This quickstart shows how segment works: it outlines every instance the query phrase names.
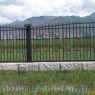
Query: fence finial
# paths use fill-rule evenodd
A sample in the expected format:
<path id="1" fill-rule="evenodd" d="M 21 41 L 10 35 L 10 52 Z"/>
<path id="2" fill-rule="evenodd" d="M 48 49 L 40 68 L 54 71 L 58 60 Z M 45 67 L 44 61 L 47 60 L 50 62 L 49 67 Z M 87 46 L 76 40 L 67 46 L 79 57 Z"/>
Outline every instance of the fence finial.
<path id="1" fill-rule="evenodd" d="M 24 24 L 24 27 L 31 27 L 33 25 L 29 23 L 26 24 Z"/>

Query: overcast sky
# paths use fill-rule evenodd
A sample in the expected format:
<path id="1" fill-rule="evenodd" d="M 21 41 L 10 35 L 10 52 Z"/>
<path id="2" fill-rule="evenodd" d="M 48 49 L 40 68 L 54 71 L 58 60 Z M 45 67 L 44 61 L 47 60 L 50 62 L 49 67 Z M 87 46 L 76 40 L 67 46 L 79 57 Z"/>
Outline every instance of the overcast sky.
<path id="1" fill-rule="evenodd" d="M 95 12 L 95 0 L 0 0 L 0 23 L 7 23 L 17 20 L 23 20 L 29 17 L 36 16 L 48 15 L 49 16 L 65 16 L 69 15 L 70 17 L 70 15 L 85 16 L 90 14 L 94 12 Z"/>

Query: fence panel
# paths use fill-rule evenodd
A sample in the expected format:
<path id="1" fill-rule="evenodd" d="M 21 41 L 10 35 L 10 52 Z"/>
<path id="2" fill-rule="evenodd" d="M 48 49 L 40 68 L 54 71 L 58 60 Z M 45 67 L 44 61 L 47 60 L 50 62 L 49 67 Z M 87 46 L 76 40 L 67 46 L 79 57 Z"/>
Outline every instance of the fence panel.
<path id="1" fill-rule="evenodd" d="M 19 26 L 0 26 L 0 62 L 15 62 L 26 61 L 26 42 L 25 35 L 26 37 L 26 32 L 24 28 Z"/>
<path id="2" fill-rule="evenodd" d="M 41 26 L 32 27 L 31 31 L 32 43 L 32 61 L 80 61 L 95 60 L 95 28 L 95 23 L 93 22 L 89 22 L 85 23 L 78 23 L 58 24 L 45 25 Z"/>
<path id="3" fill-rule="evenodd" d="M 85 23 L 71 23 L 63 24 L 65 23 L 59 24 L 53 24 L 37 26 L 33 27 L 33 26 L 28 28 L 28 26 L 26 26 L 26 28 L 23 26 L 0 26 L 0 62 L 27 62 L 46 61 L 86 61 L 90 60 L 91 61 L 95 60 L 95 22 L 87 22 Z"/>

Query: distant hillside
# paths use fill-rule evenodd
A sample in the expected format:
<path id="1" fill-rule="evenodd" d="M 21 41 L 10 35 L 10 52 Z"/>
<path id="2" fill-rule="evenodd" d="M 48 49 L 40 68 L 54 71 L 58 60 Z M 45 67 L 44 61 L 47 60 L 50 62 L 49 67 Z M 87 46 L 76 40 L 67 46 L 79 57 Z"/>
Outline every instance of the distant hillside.
<path id="1" fill-rule="evenodd" d="M 46 24 L 57 23 L 61 23 L 61 22 L 65 23 L 69 22 L 67 23 L 72 22 L 95 22 L 95 13 L 94 13 L 90 15 L 85 17 L 73 16 L 46 16 L 32 17 L 27 19 L 23 21 L 18 21 L 18 20 L 12 23 L 9 24 L 12 25 L 23 25 L 27 23 L 29 23 L 33 25 L 33 26 L 38 25 Z M 76 37 L 74 38 L 78 37 L 76 38 L 85 37 L 91 37 L 95 36 L 95 33 L 92 32 L 95 31 L 95 28 L 90 28 L 89 29 L 89 25 L 87 26 L 85 27 L 87 28 L 83 28 L 84 26 L 82 28 L 82 26 L 79 28 L 67 28 L 67 26 L 64 26 L 64 33 L 62 33 L 62 27 L 61 25 L 59 30 L 56 30 L 60 32 L 59 33 L 51 29 L 50 28 L 47 32 L 46 30 L 45 33 L 42 33 L 45 31 L 41 31 L 40 29 L 40 33 L 38 29 L 36 32 L 32 31 L 31 32 L 31 38 L 38 38 L 38 39 L 42 37 L 45 38 L 47 38 L 47 36 L 50 32 L 52 36 L 53 33 L 53 38 L 67 38 L 72 37 L 70 38 Z M 8 31 L 1 31 L 0 34 L 0 38 L 3 39 L 21 39 L 25 37 L 26 38 L 25 34 L 21 31 L 19 29 L 15 29 L 9 28 L 11 29 L 8 33 Z M 72 27 L 72 24 L 70 24 L 71 26 L 69 27 Z M 1 30 L 4 30 L 2 27 Z M 90 26 L 91 27 L 91 24 L 93 26 L 91 23 Z M 6 30 L 6 26 L 5 29 Z"/>
<path id="2" fill-rule="evenodd" d="M 90 17 L 95 17 L 95 12 L 91 14 Z"/>
<path id="3" fill-rule="evenodd" d="M 63 23 L 68 22 L 88 22 L 95 21 L 95 12 L 90 15 L 85 17 L 73 16 L 44 16 L 32 17 L 25 19 L 27 20 L 21 21 L 16 21 L 9 24 L 12 25 L 24 25 L 25 23 L 29 23 L 33 25 L 38 25 L 47 24 L 54 23 L 58 23 L 65 22 Z"/>

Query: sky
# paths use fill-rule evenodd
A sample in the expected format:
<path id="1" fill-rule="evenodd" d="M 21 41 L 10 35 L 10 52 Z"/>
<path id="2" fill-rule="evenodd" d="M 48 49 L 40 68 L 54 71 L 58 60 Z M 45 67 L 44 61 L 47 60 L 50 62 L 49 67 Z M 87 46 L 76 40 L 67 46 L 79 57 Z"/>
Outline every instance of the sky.
<path id="1" fill-rule="evenodd" d="M 95 0 L 0 0 L 0 23 L 8 23 L 18 20 L 24 20 L 30 17 L 37 16 L 69 16 L 73 15 L 77 16 L 81 16 L 81 17 L 89 15 L 94 12 L 95 12 Z"/>

